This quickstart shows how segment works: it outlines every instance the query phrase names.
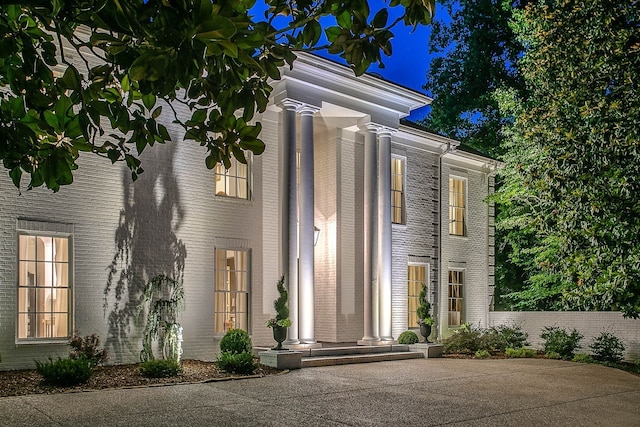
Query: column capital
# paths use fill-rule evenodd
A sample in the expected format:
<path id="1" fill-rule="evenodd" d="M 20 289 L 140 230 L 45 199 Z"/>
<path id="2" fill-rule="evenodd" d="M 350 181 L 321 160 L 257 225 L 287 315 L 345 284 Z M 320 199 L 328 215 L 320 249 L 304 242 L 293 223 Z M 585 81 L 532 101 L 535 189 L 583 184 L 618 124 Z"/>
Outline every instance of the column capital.
<path id="1" fill-rule="evenodd" d="M 392 128 L 369 121 L 361 120 L 358 122 L 358 126 L 361 132 L 371 132 L 380 135 L 390 135 L 398 131 L 396 129 Z"/>
<path id="2" fill-rule="evenodd" d="M 312 115 L 319 111 L 321 108 L 314 105 L 308 104 L 304 102 L 289 98 L 285 98 L 278 102 L 276 105 L 284 110 L 294 111 L 304 116 L 307 115 Z"/>
<path id="3" fill-rule="evenodd" d="M 284 110 L 291 110 L 296 111 L 303 103 L 300 102 L 289 98 L 286 98 L 277 103 L 278 104 L 276 105 Z"/>
<path id="4" fill-rule="evenodd" d="M 308 104 L 301 103 L 297 108 L 296 111 L 302 116 L 312 116 L 319 111 L 320 111 L 320 107 L 315 106 Z"/>

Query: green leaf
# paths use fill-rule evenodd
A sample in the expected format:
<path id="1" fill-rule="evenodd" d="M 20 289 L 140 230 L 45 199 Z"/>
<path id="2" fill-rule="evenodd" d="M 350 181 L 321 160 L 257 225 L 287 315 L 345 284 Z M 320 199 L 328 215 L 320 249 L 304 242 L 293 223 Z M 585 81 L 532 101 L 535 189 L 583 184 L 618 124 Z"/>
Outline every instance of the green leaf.
<path id="1" fill-rule="evenodd" d="M 151 110 L 155 104 L 156 102 L 156 97 L 152 94 L 146 94 L 142 96 L 142 99 L 143 103 L 147 109 L 147 110 Z"/>
<path id="2" fill-rule="evenodd" d="M 224 39 L 229 39 L 236 34 L 236 28 L 233 22 L 228 18 L 218 15 L 210 15 L 207 19 L 199 24 L 196 30 L 197 32 L 195 37 L 199 39 L 211 39 L 215 40 Z"/>
<path id="3" fill-rule="evenodd" d="M 388 10 L 385 8 L 383 8 L 377 12 L 372 22 L 372 26 L 375 28 L 382 28 L 386 26 L 387 25 L 388 15 Z"/>
<path id="4" fill-rule="evenodd" d="M 352 25 L 352 16 L 350 12 L 349 11 L 345 11 L 336 17 L 336 18 L 338 25 L 342 28 L 347 29 L 351 29 Z"/>

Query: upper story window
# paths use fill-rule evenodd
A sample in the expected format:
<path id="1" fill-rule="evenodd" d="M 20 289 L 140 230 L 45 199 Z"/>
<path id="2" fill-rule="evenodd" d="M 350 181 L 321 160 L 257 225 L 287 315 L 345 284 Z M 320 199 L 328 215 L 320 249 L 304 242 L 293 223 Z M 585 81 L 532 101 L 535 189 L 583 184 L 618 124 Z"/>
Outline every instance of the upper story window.
<path id="1" fill-rule="evenodd" d="M 425 264 L 408 264 L 408 271 L 407 281 L 408 289 L 408 328 L 417 328 L 418 326 L 417 308 L 420 304 L 419 297 L 423 285 L 428 286 L 428 266 Z"/>
<path id="2" fill-rule="evenodd" d="M 222 335 L 230 329 L 236 328 L 248 331 L 249 287 L 249 250 L 241 250 L 215 249 L 214 329 L 215 335 Z"/>
<path id="3" fill-rule="evenodd" d="M 402 224 L 405 223 L 405 196 L 404 187 L 405 163 L 404 159 L 396 157 L 392 157 L 391 162 L 391 195 L 392 223 Z"/>
<path id="4" fill-rule="evenodd" d="M 466 236 L 466 216 L 467 180 L 463 178 L 451 177 L 449 179 L 449 231 L 450 235 L 462 236 Z"/>
<path id="5" fill-rule="evenodd" d="M 243 164 L 233 157 L 231 160 L 231 166 L 227 170 L 223 164 L 217 164 L 214 171 L 215 177 L 215 194 L 218 195 L 250 200 L 252 196 L 251 191 L 251 156 L 247 154 L 247 164 Z"/>
<path id="6" fill-rule="evenodd" d="M 70 310 L 71 304 L 71 236 L 63 236 L 19 234 L 18 241 L 18 339 L 43 338 L 66 338 L 70 336 L 71 316 Z"/>

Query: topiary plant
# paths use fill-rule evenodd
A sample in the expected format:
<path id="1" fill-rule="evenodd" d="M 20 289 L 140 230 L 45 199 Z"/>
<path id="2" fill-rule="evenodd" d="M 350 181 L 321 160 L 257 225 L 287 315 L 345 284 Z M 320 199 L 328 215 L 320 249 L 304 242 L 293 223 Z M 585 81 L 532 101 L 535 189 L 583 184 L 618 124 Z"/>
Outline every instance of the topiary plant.
<path id="1" fill-rule="evenodd" d="M 291 320 L 289 319 L 288 296 L 288 292 L 284 285 L 284 279 L 285 281 L 284 274 L 280 279 L 277 284 L 277 289 L 279 293 L 279 297 L 274 301 L 274 307 L 276 311 L 276 317 L 272 318 L 267 321 L 266 325 L 271 328 L 275 326 L 286 327 L 291 326 Z"/>
<path id="2" fill-rule="evenodd" d="M 430 312 L 431 306 L 427 298 L 427 285 L 423 284 L 418 300 L 419 300 L 419 304 L 416 310 L 416 312 L 418 319 L 418 324 L 422 325 L 423 324 L 430 326 L 434 324 L 434 320 L 431 316 Z"/>
<path id="3" fill-rule="evenodd" d="M 252 342 L 247 332 L 241 329 L 230 329 L 222 338 L 220 342 L 220 352 L 225 353 L 239 354 L 242 353 L 252 353 Z"/>
<path id="4" fill-rule="evenodd" d="M 417 343 L 419 340 L 417 335 L 412 331 L 405 331 L 400 334 L 400 335 L 398 339 L 398 343 L 400 344 L 409 345 Z"/>

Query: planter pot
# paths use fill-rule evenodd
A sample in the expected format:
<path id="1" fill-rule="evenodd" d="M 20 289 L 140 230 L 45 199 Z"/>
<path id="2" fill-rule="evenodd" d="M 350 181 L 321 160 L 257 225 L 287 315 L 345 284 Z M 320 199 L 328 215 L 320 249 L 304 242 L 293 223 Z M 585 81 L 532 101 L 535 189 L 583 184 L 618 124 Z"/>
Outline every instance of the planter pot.
<path id="1" fill-rule="evenodd" d="M 420 331 L 421 335 L 425 338 L 425 343 L 430 343 L 429 339 L 427 338 L 431 335 L 432 327 L 431 325 L 421 324 L 420 327 Z"/>
<path id="2" fill-rule="evenodd" d="M 273 350 L 281 350 L 283 349 L 282 344 L 283 341 L 285 341 L 287 334 L 287 328 L 282 326 L 277 326 L 277 325 L 272 327 L 274 340 L 278 343 L 276 347 L 273 348 Z"/>

